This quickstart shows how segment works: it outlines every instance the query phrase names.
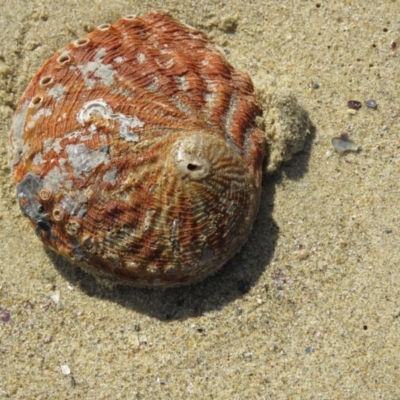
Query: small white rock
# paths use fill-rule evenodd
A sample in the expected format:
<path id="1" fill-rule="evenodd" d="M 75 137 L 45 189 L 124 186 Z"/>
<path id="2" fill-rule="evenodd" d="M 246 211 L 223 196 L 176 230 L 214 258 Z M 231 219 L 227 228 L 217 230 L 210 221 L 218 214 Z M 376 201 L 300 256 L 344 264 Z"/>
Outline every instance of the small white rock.
<path id="1" fill-rule="evenodd" d="M 60 291 L 56 290 L 58 291 L 55 291 L 53 295 L 51 295 L 51 297 L 55 304 L 58 304 L 60 299 Z"/>
<path id="2" fill-rule="evenodd" d="M 62 374 L 65 375 L 65 376 L 70 374 L 71 372 L 71 371 L 68 365 L 66 364 L 60 366 Z"/>
<path id="3" fill-rule="evenodd" d="M 338 153 L 342 153 L 351 151 L 356 152 L 360 150 L 359 146 L 355 143 L 352 140 L 341 137 L 335 137 L 333 138 L 332 138 L 331 142 L 334 148 Z"/>

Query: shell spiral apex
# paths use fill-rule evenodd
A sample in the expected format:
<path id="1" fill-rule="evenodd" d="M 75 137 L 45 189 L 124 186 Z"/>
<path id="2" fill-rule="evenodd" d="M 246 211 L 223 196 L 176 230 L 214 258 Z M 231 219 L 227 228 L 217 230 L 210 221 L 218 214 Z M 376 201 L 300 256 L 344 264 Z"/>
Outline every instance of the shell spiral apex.
<path id="1" fill-rule="evenodd" d="M 32 80 L 18 104 L 10 135 L 10 160 L 20 208 L 45 244 L 96 277 L 118 283 L 149 287 L 170 287 L 195 282 L 213 273 L 229 260 L 247 240 L 259 207 L 263 153 L 263 132 L 256 127 L 255 120 L 261 112 L 254 95 L 252 82 L 247 74 L 235 70 L 202 32 L 178 22 L 165 13 L 151 13 L 142 17 L 124 17 L 112 25 L 103 24 L 86 36 L 69 44 L 46 62 Z"/>

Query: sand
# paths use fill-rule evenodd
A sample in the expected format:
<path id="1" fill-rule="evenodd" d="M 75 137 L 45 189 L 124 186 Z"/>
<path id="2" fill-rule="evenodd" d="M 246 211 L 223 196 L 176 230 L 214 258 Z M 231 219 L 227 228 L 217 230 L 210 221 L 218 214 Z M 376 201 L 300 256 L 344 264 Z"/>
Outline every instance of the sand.
<path id="1" fill-rule="evenodd" d="M 400 399 L 400 337 L 399 166 L 400 3 L 392 1 L 236 1 L 89 1 L 91 2 L 0 1 L 0 153 L 0 398 L 25 399 L 364 399 Z M 224 269 L 197 285 L 163 292 L 120 287 L 113 290 L 101 288 L 92 278 L 45 250 L 18 208 L 7 159 L 7 137 L 15 105 L 34 73 L 56 50 L 102 23 L 113 22 L 125 14 L 141 14 L 154 9 L 168 10 L 179 19 L 204 30 L 225 51 L 231 64 L 250 73 L 257 89 L 273 84 L 291 91 L 308 114 L 316 130 L 304 150 L 263 182 L 262 207 L 247 245 Z M 359 152 L 341 155 L 334 152 L 330 139 L 345 132 L 363 149 Z M 378 110 L 363 107 L 353 115 L 348 114 L 347 100 L 377 100 Z"/>

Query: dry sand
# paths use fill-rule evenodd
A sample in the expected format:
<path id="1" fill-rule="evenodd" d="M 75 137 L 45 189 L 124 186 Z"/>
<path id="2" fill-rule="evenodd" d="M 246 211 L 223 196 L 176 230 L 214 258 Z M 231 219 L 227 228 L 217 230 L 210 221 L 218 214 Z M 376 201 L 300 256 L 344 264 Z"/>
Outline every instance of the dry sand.
<path id="1" fill-rule="evenodd" d="M 358 399 L 400 399 L 400 326 L 399 181 L 400 3 L 395 1 L 212 1 L 64 1 L 1 1 L 0 6 L 1 45 L 0 54 L 0 147 L 1 151 L 0 256 L 0 398 L 22 399 Z M 122 288 L 106 291 L 88 276 L 45 251 L 17 206 L 7 161 L 7 136 L 15 104 L 34 73 L 53 52 L 101 23 L 113 22 L 125 14 L 141 14 L 154 9 L 168 10 L 177 18 L 206 31 L 226 52 L 230 63 L 250 73 L 257 88 L 268 85 L 272 74 L 278 86 L 289 88 L 308 112 L 316 129 L 312 144 L 265 182 L 260 212 L 247 245 L 223 270 L 196 286 L 166 291 L 152 291 Z M 330 138 L 346 131 L 363 151 L 340 156 L 332 150 Z M 379 103 L 377 111 L 364 106 L 354 115 L 347 114 L 347 101 L 353 99 L 362 101 L 373 98 Z"/>

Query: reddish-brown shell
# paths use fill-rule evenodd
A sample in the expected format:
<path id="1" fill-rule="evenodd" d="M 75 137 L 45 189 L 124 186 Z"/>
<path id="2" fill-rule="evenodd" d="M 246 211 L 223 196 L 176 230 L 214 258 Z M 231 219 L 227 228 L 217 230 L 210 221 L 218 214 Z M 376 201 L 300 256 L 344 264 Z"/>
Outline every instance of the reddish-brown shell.
<path id="1" fill-rule="evenodd" d="M 46 245 L 98 278 L 135 286 L 168 287 L 195 282 L 214 272 L 230 259 L 246 241 L 259 206 L 263 144 L 262 133 L 255 125 L 255 117 L 261 113 L 254 96 L 252 82 L 246 73 L 236 71 L 210 41 L 204 33 L 181 23 L 164 13 L 151 13 L 142 17 L 125 17 L 112 25 L 102 25 L 86 36 L 71 43 L 48 60 L 34 77 L 18 104 L 10 136 L 12 169 L 21 211 L 30 219 L 38 235 Z"/>

